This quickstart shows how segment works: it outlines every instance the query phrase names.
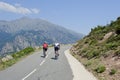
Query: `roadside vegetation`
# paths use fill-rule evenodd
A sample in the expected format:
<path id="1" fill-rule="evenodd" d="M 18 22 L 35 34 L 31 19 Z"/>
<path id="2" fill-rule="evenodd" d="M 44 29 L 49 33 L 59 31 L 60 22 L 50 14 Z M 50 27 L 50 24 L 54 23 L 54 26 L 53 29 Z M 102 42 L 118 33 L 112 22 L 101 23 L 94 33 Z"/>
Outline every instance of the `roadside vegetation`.
<path id="1" fill-rule="evenodd" d="M 76 57 L 80 62 L 82 62 L 85 67 L 90 71 L 100 80 L 120 80 L 120 17 L 118 17 L 116 21 L 111 21 L 111 23 L 104 26 L 100 26 L 100 25 L 96 27 L 93 29 L 91 29 L 91 32 L 86 36 L 75 44 L 71 49 L 71 51 L 72 55 Z"/>
<path id="2" fill-rule="evenodd" d="M 0 58 L 0 70 L 2 70 L 6 69 L 6 68 L 11 66 L 23 58 L 31 54 L 33 54 L 31 53 L 35 51 L 35 49 L 31 47 L 28 47 L 20 51 L 10 55 L 8 55 L 2 58 Z"/>

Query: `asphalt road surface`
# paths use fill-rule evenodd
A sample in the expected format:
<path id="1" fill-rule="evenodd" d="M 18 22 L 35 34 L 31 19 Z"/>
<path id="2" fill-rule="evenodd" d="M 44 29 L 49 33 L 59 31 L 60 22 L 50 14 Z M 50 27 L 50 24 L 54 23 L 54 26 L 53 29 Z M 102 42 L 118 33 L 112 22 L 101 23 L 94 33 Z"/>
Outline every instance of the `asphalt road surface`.
<path id="1" fill-rule="evenodd" d="M 0 71 L 0 80 L 98 80 L 84 68 L 83 65 L 78 62 L 74 57 L 69 54 L 69 50 L 68 49 L 72 46 L 70 45 L 62 45 L 59 52 L 60 54 L 59 58 L 57 59 L 58 60 L 54 59 L 55 55 L 54 52 L 54 48 L 49 48 L 47 52 L 47 57 L 45 58 L 43 58 L 43 54 L 42 50 L 40 51 L 38 51 L 24 59 L 20 61 L 14 65 L 6 69 L 7 70 Z"/>
<path id="2" fill-rule="evenodd" d="M 45 58 L 41 57 L 43 56 L 43 54 L 42 50 L 37 52 L 35 52 L 35 53 L 20 61 L 14 65 L 6 69 L 7 70 L 0 71 L 0 80 L 72 80 L 73 78 L 72 72 L 68 62 L 64 54 L 64 51 L 70 48 L 70 44 L 69 46 L 61 46 L 61 48 L 59 52 L 60 54 L 59 58 L 56 61 L 54 58 L 55 54 L 54 53 L 54 48 L 49 48 L 47 52 L 47 57 Z"/>

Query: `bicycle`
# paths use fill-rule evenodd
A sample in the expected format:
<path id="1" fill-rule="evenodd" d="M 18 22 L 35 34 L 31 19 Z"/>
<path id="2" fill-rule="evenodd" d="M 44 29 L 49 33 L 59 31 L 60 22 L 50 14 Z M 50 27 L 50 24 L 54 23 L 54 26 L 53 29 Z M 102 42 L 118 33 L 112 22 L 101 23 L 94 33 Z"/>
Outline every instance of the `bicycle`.
<path id="1" fill-rule="evenodd" d="M 55 52 L 55 59 L 58 59 L 59 53 L 57 49 Z"/>
<path id="2" fill-rule="evenodd" d="M 43 55 L 45 59 L 46 56 L 47 48 L 43 48 Z"/>

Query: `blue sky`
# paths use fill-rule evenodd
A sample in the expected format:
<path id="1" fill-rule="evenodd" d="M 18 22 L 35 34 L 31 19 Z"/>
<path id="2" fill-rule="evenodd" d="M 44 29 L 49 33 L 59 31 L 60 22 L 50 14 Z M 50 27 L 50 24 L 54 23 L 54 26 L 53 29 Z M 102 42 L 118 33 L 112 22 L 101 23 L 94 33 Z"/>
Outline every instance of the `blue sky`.
<path id="1" fill-rule="evenodd" d="M 104 25 L 108 24 L 112 21 L 116 20 L 116 18 L 120 16 L 120 0 L 0 0 L 0 20 L 13 20 L 21 18 L 21 17 L 26 16 L 32 18 L 39 18 L 44 19 L 58 25 L 65 27 L 79 33 L 87 34 L 85 35 L 89 34 L 90 30 L 98 25 Z"/>

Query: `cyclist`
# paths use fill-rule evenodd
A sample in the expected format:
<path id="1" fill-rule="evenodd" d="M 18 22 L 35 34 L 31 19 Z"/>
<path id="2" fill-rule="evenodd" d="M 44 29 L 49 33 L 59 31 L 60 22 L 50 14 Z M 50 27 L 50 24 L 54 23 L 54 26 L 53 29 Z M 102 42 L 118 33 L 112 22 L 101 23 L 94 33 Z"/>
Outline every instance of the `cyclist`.
<path id="1" fill-rule="evenodd" d="M 48 48 L 48 45 L 46 41 L 43 43 L 43 54 L 45 58 L 46 56 L 46 52 Z"/>
<path id="2" fill-rule="evenodd" d="M 58 50 L 60 50 L 60 44 L 59 43 L 55 43 L 54 46 L 55 55 L 55 59 L 57 59 L 59 55 Z"/>

